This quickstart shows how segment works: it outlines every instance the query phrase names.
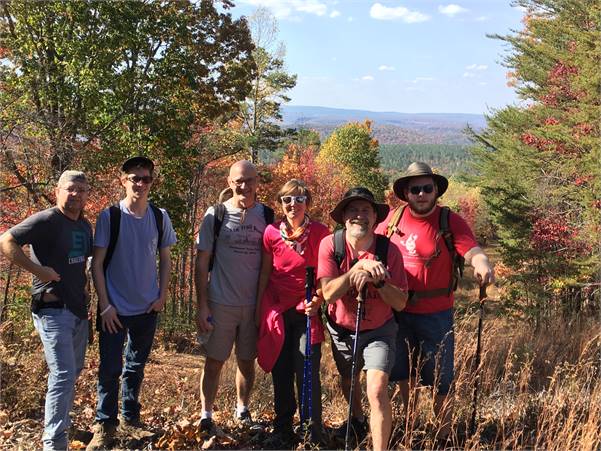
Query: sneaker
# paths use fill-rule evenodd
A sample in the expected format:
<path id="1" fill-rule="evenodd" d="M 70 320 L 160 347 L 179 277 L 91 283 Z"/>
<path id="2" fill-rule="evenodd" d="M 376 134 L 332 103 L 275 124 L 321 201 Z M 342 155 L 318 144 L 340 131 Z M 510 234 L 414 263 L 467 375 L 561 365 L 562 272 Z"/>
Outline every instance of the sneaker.
<path id="1" fill-rule="evenodd" d="M 293 430 L 278 430 L 273 433 L 266 439 L 262 442 L 261 447 L 264 449 L 280 450 L 297 448 L 296 447 L 300 440 Z"/>
<path id="2" fill-rule="evenodd" d="M 262 431 L 263 427 L 258 423 L 254 422 L 250 413 L 248 410 L 246 410 L 240 414 L 235 411 L 234 418 L 236 423 L 238 427 L 247 429 L 253 431 Z"/>
<path id="3" fill-rule="evenodd" d="M 94 435 L 93 435 L 92 439 L 86 447 L 86 451 L 104 450 L 111 447 L 113 443 L 115 435 L 116 429 L 116 425 L 112 424 L 104 423 L 94 423 L 92 430 Z"/>
<path id="4" fill-rule="evenodd" d="M 350 443 L 354 445 L 359 444 L 364 440 L 367 435 L 368 427 L 367 422 L 367 418 L 361 421 L 354 416 L 351 420 L 351 427 L 349 437 Z M 338 441 L 343 442 L 345 441 L 347 425 L 347 420 L 342 425 L 335 429 L 333 434 L 335 439 Z"/>
<path id="5" fill-rule="evenodd" d="M 200 431 L 201 433 L 205 433 L 212 434 L 215 430 L 215 425 L 212 419 L 213 418 L 202 418 L 200 422 Z"/>

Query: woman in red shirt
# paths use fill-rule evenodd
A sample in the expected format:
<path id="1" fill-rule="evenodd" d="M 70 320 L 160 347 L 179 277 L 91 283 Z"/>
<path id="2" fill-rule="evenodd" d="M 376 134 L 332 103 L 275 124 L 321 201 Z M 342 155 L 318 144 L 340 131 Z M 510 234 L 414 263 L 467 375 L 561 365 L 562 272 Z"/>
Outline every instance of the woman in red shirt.
<path id="1" fill-rule="evenodd" d="M 291 179 L 281 188 L 276 198 L 282 209 L 283 218 L 266 228 L 263 237 L 262 265 L 258 288 L 256 318 L 259 334 L 257 345 L 258 362 L 264 371 L 272 373 L 274 389 L 274 433 L 263 446 L 278 449 L 289 448 L 299 441 L 293 430 L 293 418 L 302 395 L 304 358 L 306 342 L 306 315 L 311 315 L 312 412 L 310 438 L 316 444 L 323 440 L 321 412 L 321 390 L 319 372 L 321 353 L 321 343 L 324 339 L 324 327 L 317 312 L 323 300 L 320 293 L 316 293 L 308 305 L 305 301 L 305 282 L 306 266 L 317 267 L 319 246 L 322 239 L 330 233 L 325 225 L 311 220 L 307 213 L 311 200 L 311 195 L 303 180 Z M 297 399 L 294 389 L 295 380 Z"/>

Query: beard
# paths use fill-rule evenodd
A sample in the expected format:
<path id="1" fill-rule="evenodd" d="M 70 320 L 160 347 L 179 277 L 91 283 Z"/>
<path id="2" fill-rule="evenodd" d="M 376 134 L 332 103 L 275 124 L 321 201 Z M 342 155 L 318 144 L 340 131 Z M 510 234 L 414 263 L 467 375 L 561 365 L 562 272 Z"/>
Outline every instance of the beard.
<path id="1" fill-rule="evenodd" d="M 366 224 L 362 224 L 354 223 L 352 227 L 350 228 L 349 232 L 350 236 L 356 239 L 361 239 L 366 237 L 368 233 L 368 225 Z"/>
<path id="2" fill-rule="evenodd" d="M 411 199 L 412 200 L 408 200 L 408 204 L 413 212 L 422 215 L 431 212 L 437 203 L 437 198 L 435 197 L 430 201 L 419 201 Z"/>

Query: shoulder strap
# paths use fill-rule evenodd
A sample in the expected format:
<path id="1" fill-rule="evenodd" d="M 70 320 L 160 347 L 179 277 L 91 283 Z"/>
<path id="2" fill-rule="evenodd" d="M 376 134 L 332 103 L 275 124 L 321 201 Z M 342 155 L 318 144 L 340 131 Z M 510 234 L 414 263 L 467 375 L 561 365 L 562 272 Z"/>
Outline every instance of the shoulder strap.
<path id="1" fill-rule="evenodd" d="M 387 236 L 377 234 L 376 237 L 376 245 L 375 252 L 377 260 L 381 262 L 386 268 L 387 264 L 388 251 L 390 240 Z"/>
<path id="2" fill-rule="evenodd" d="M 454 241 L 452 231 L 450 230 L 449 223 L 450 208 L 444 205 L 441 209 L 439 221 L 439 232 L 444 239 L 447 248 L 452 255 L 455 251 Z"/>
<path id="3" fill-rule="evenodd" d="M 395 211 L 395 212 L 387 226 L 386 233 L 386 237 L 391 238 L 396 231 L 402 217 L 404 211 L 406 207 L 406 203 L 405 205 L 399 206 Z"/>
<path id="4" fill-rule="evenodd" d="M 157 247 L 157 251 L 160 250 L 164 231 L 164 220 L 162 211 L 157 207 L 149 202 L 149 205 L 154 215 L 155 220 L 158 234 Z"/>
<path id="5" fill-rule="evenodd" d="M 335 231 L 333 240 L 334 242 L 334 259 L 336 262 L 338 267 L 340 267 L 345 258 L 346 253 L 345 230 L 344 228 Z"/>
<path id="6" fill-rule="evenodd" d="M 109 233 L 109 242 L 103 265 L 104 272 L 106 272 L 112 258 L 117 242 L 119 234 L 120 229 L 120 225 L 121 211 L 119 206 L 120 205 L 116 204 L 109 207 L 109 222 L 110 226 Z"/>
<path id="7" fill-rule="evenodd" d="M 263 205 L 263 209 L 264 217 L 266 225 L 268 225 L 273 224 L 275 216 L 275 213 L 273 209 L 268 206 L 264 204 Z"/>
<path id="8" fill-rule="evenodd" d="M 213 238 L 213 242 L 212 251 L 209 263 L 209 273 L 212 269 L 214 264 L 216 250 L 217 246 L 217 242 L 225 214 L 226 209 L 224 203 L 220 203 L 213 206 L 214 210 Z"/>
<path id="9" fill-rule="evenodd" d="M 451 284 L 449 288 L 449 292 L 457 290 L 458 281 L 463 275 L 465 260 L 457 251 L 454 244 L 454 237 L 450 225 L 449 217 L 450 215 L 450 208 L 446 206 L 441 207 L 439 226 L 439 232 L 443 238 L 446 246 L 449 251 L 451 257 L 452 265 Z"/>

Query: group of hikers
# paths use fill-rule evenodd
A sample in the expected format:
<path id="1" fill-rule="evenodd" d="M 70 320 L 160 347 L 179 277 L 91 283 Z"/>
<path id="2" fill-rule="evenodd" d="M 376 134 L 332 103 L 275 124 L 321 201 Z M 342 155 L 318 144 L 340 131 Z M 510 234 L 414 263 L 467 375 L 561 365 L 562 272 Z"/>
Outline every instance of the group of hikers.
<path id="1" fill-rule="evenodd" d="M 288 180 L 276 195 L 277 212 L 257 201 L 258 173 L 252 162 L 241 160 L 229 167 L 228 195 L 206 211 L 198 236 L 194 278 L 197 296 L 196 325 L 205 360 L 201 378 L 201 432 L 214 432 L 213 410 L 220 385 L 220 373 L 235 344 L 237 369 L 235 379 L 237 402 L 232 416 L 241 427 L 260 429 L 248 409 L 255 376 L 255 358 L 262 369 L 272 374 L 274 397 L 273 431 L 261 445 L 272 450 L 294 447 L 302 432 L 314 446 L 326 446 L 322 417 L 320 370 L 321 348 L 327 328 L 342 392 L 350 406 L 347 421 L 332 433 L 337 438 L 358 445 L 370 430 L 372 449 L 388 449 L 392 426 L 392 412 L 388 389 L 390 382 L 398 382 L 405 409 L 409 406 L 411 380 L 434 387 L 434 410 L 440 422 L 439 436 L 444 440 L 450 432 L 452 401 L 449 395 L 454 375 L 453 294 L 463 262 L 470 264 L 482 287 L 494 282 L 493 268 L 464 219 L 437 202 L 447 189 L 449 181 L 422 162 L 412 163 L 392 187 L 403 205 L 392 210 L 364 187 L 350 188 L 329 215 L 339 225 L 334 233 L 307 214 L 314 200 L 308 186 L 300 179 Z M 0 236 L 0 253 L 33 275 L 31 308 L 34 325 L 41 339 L 49 371 L 43 435 L 43 449 L 67 449 L 75 382 L 83 367 L 87 342 L 89 293 L 86 275 L 88 256 L 98 300 L 96 317 L 100 358 L 98 371 L 96 415 L 89 450 L 110 448 L 118 428 L 126 433 L 143 428 L 139 395 L 160 312 L 167 299 L 171 264 L 170 249 L 177 240 L 167 212 L 147 201 L 156 174 L 152 160 L 137 155 L 122 164 L 120 178 L 126 198 L 99 213 L 94 234 L 83 212 L 91 188 L 84 172 L 68 170 L 61 175 L 55 188 L 56 206 L 30 216 Z M 370 420 L 363 414 L 359 373 L 364 370 Z M 298 409 L 302 422 L 300 429 L 293 424 Z M 117 405 L 121 377 L 121 408 Z M 21 248 L 30 244 L 29 257 Z"/>

